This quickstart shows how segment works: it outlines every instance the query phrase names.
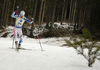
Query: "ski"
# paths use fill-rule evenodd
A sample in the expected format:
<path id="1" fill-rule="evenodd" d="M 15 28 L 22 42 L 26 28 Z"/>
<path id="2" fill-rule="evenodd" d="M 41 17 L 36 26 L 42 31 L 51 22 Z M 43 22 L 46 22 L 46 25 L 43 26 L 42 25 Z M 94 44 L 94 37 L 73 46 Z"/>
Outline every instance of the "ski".
<path id="1" fill-rule="evenodd" d="M 18 50 L 33 50 L 31 49 L 24 48 L 20 47 L 22 48 L 18 48 Z"/>
<path id="2" fill-rule="evenodd" d="M 24 50 L 30 50 L 31 51 L 33 49 L 21 48 L 12 48 L 17 50 L 15 51 Z"/>
<path id="3" fill-rule="evenodd" d="M 17 48 L 16 46 L 16 51 L 20 52 L 19 51 L 18 46 Z"/>

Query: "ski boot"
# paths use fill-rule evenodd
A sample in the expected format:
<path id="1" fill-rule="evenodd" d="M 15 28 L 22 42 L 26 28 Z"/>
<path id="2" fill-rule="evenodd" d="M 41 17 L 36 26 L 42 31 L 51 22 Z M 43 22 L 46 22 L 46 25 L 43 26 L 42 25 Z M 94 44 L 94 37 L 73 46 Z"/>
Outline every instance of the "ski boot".
<path id="1" fill-rule="evenodd" d="M 18 49 L 25 50 L 25 48 L 22 48 L 20 42 L 18 45 Z"/>
<path id="2" fill-rule="evenodd" d="M 18 47 L 18 49 L 21 49 L 21 44 L 19 42 Z"/>
<path id="3" fill-rule="evenodd" d="M 18 52 L 18 41 L 16 41 L 15 44 L 15 46 Z"/>

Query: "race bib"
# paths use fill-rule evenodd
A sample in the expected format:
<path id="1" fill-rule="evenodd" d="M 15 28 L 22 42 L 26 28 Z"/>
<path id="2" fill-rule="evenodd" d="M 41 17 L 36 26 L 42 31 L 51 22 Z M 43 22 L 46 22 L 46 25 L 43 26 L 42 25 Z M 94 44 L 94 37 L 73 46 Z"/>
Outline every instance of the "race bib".
<path id="1" fill-rule="evenodd" d="M 25 21 L 24 19 L 20 18 L 19 17 L 16 21 L 16 25 L 20 27 L 22 27 L 22 26 Z"/>

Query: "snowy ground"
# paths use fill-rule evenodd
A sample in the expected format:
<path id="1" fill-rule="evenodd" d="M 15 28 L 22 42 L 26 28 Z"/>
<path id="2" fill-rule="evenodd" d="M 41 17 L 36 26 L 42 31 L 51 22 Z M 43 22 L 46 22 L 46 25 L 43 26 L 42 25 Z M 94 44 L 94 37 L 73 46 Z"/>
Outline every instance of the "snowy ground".
<path id="1" fill-rule="evenodd" d="M 24 35 L 23 40 L 22 47 L 29 49 L 33 49 L 31 50 L 19 50 L 19 51 L 18 53 L 15 49 L 11 49 L 12 47 L 12 40 L 13 40 L 11 36 L 13 32 L 13 27 L 9 27 L 5 29 L 5 31 L 1 33 L 0 34 L 0 70 L 100 70 L 100 63 L 97 59 L 93 66 L 92 68 L 91 66 L 91 68 L 87 66 L 88 63 L 87 62 L 83 56 L 77 54 L 77 52 L 72 48 L 67 47 L 69 46 L 63 46 L 62 48 L 62 45 L 66 44 L 64 40 L 67 39 L 69 39 L 69 37 L 61 37 L 57 38 L 53 37 L 53 38 L 40 39 L 42 46 L 44 51 L 41 51 L 40 45 L 38 39 L 32 39 L 25 36 Z M 6 38 L 3 38 L 1 37 L 4 33 L 5 35 L 5 32 L 8 32 L 9 33 Z"/>
<path id="2" fill-rule="evenodd" d="M 96 61 L 92 68 L 91 68 L 87 66 L 87 62 L 81 55 L 77 55 L 76 51 L 72 48 L 64 47 L 60 47 L 61 44 L 59 44 L 55 43 L 58 39 L 58 42 L 63 44 L 63 41 L 59 41 L 60 40 L 62 39 L 60 38 L 53 38 L 45 39 L 41 39 L 43 49 L 45 50 L 43 51 L 41 51 L 40 46 L 37 39 L 33 39 L 25 37 L 24 38 L 24 42 L 22 43 L 22 47 L 30 49 L 33 49 L 31 50 L 20 50 L 18 53 L 15 49 L 11 49 L 12 45 L 12 38 L 0 38 L 0 70 L 99 70 L 100 68 L 100 62 L 98 61 Z M 46 42 L 49 40 L 51 42 Z M 55 45 L 57 44 L 57 46 Z"/>

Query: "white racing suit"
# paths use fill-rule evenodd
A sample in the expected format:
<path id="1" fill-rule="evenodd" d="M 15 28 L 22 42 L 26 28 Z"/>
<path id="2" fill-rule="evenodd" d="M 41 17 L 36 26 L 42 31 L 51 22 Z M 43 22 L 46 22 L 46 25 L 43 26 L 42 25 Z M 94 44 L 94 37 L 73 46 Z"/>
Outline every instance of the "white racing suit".
<path id="1" fill-rule="evenodd" d="M 20 15 L 15 15 L 15 12 L 13 12 L 11 16 L 11 17 L 16 18 L 15 27 L 14 28 L 14 32 L 15 42 L 19 41 L 17 40 L 17 36 L 18 34 L 20 38 L 19 43 L 20 44 L 21 44 L 23 35 L 22 30 L 22 26 L 24 23 L 26 21 L 31 24 L 33 21 L 28 20 L 26 17 L 20 18 Z"/>

